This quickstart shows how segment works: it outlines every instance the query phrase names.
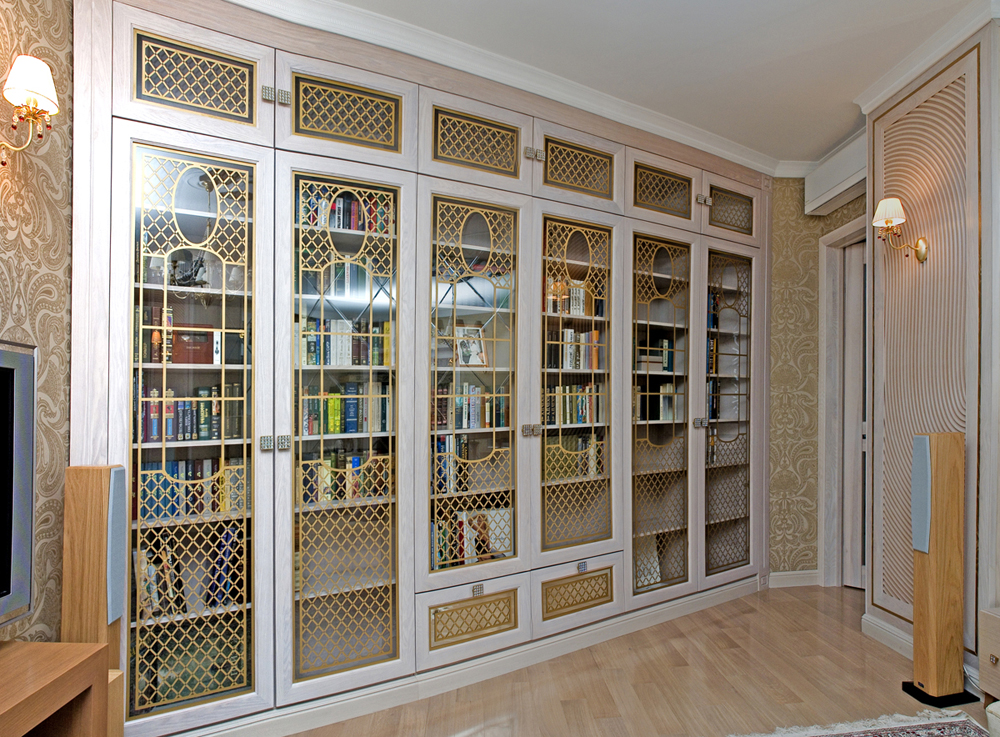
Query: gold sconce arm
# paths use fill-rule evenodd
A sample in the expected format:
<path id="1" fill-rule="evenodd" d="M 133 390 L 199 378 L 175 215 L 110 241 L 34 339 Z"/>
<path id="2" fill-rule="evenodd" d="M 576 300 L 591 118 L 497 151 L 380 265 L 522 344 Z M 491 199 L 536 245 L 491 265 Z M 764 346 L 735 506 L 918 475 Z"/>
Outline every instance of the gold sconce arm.
<path id="1" fill-rule="evenodd" d="M 917 240 L 915 245 L 901 243 L 895 244 L 888 238 L 882 238 L 889 246 L 895 250 L 912 249 L 915 253 L 918 263 L 924 263 L 928 257 L 929 244 L 926 238 L 922 237 Z"/>

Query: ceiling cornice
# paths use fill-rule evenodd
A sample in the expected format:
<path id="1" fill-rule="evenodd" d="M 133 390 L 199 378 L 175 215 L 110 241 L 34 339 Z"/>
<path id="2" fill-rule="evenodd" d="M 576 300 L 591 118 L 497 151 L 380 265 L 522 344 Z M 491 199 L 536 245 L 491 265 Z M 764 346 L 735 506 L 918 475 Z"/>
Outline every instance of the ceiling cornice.
<path id="1" fill-rule="evenodd" d="M 334 33 L 399 51 L 539 95 L 696 148 L 769 175 L 803 177 L 816 166 L 816 162 L 785 162 L 671 117 L 625 101 L 540 69 L 413 25 L 333 0 L 228 0 L 234 4 L 302 25 Z"/>
<path id="2" fill-rule="evenodd" d="M 1000 0 L 973 0 L 950 21 L 933 34 L 927 41 L 915 49 L 854 100 L 860 107 L 863 113 L 867 115 L 916 78 L 945 55 L 993 19 L 1000 17 Z"/>

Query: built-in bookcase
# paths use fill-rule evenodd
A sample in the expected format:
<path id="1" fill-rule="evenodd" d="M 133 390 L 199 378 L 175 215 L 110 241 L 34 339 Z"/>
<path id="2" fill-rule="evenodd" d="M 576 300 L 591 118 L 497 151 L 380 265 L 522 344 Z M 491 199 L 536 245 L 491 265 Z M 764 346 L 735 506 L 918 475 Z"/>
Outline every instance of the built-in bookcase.
<path id="1" fill-rule="evenodd" d="M 295 678 L 308 678 L 398 658 L 397 525 L 396 367 L 399 189 L 307 173 L 293 174 L 295 221 L 294 241 L 293 374 L 294 603 Z"/>
<path id="2" fill-rule="evenodd" d="M 431 394 L 429 451 L 431 460 L 429 568 L 432 572 L 480 564 L 518 555 L 515 439 L 517 270 L 519 212 L 515 209 L 447 196 L 432 197 L 432 229 L 430 331 Z"/>
<path id="3" fill-rule="evenodd" d="M 632 485 L 633 593 L 640 593 L 689 581 L 689 518 L 688 429 L 687 402 L 689 391 L 688 362 L 690 341 L 691 245 L 637 233 L 633 234 L 633 251 L 632 462 Z"/>
<path id="4" fill-rule="evenodd" d="M 542 288 L 544 298 L 542 322 L 542 403 L 541 530 L 540 548 L 544 552 L 609 539 L 613 536 L 611 485 L 611 341 L 612 229 L 554 216 L 543 217 Z"/>
<path id="5" fill-rule="evenodd" d="M 712 250 L 708 253 L 706 376 L 706 407 L 707 429 L 705 452 L 705 575 L 710 576 L 749 564 L 751 559 L 751 438 L 750 429 L 751 336 L 752 258 Z"/>
<path id="6" fill-rule="evenodd" d="M 132 532 L 128 712 L 133 716 L 252 688 L 252 523 L 253 351 L 254 196 L 255 166 L 237 161 L 138 144 L 132 147 L 134 269 L 133 274 L 132 409 Z"/>

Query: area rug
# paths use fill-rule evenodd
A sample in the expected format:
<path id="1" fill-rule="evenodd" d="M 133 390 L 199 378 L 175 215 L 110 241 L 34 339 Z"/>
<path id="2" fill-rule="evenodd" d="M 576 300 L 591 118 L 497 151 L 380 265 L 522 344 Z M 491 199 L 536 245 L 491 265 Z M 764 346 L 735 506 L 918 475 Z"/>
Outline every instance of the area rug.
<path id="1" fill-rule="evenodd" d="M 915 716 L 887 715 L 874 719 L 824 726 L 783 728 L 766 735 L 762 733 L 742 737 L 956 737 L 989 737 L 989 732 L 962 711 L 924 711 Z"/>

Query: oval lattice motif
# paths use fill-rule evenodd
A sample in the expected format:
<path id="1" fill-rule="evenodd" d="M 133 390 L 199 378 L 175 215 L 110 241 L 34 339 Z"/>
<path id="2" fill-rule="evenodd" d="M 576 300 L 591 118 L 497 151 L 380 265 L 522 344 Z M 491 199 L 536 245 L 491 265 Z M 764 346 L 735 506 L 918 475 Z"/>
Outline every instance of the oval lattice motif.
<path id="1" fill-rule="evenodd" d="M 183 238 L 191 245 L 201 245 L 211 239 L 218 224 L 218 200 L 215 183 L 207 170 L 193 164 L 181 173 L 175 186 L 173 215 L 175 223 Z"/>

